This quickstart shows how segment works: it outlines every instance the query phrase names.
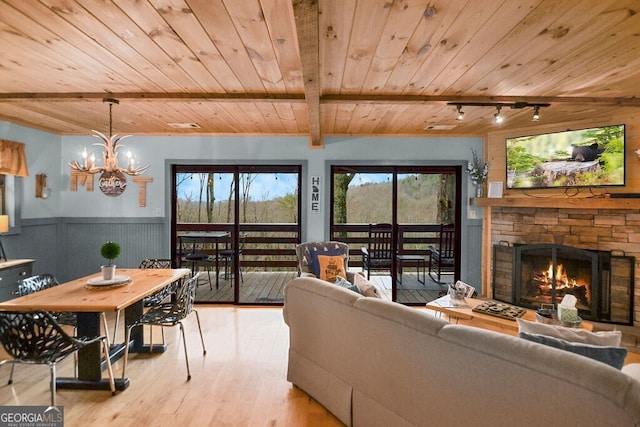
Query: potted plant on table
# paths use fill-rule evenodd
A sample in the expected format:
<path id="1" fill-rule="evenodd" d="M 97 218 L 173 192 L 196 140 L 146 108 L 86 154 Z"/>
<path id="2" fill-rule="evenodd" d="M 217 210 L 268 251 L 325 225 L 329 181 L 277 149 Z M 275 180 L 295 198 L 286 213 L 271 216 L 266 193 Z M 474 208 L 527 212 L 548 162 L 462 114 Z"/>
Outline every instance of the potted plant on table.
<path id="1" fill-rule="evenodd" d="M 108 264 L 101 267 L 104 280 L 112 280 L 115 274 L 116 265 L 112 263 L 113 259 L 117 258 L 119 256 L 121 249 L 120 245 L 114 242 L 107 242 L 102 245 L 101 250 L 101 254 L 108 262 Z"/>

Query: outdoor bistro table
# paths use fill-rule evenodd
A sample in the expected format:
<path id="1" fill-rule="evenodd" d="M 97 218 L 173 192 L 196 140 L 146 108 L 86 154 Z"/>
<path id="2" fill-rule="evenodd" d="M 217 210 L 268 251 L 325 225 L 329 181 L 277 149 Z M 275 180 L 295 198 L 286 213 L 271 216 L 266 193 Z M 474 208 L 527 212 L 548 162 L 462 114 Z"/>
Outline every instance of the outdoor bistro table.
<path id="1" fill-rule="evenodd" d="M 215 254 L 213 258 L 215 260 L 216 288 L 217 289 L 219 285 L 219 244 L 220 240 L 228 237 L 229 233 L 225 231 L 214 231 L 212 232 L 191 232 L 179 235 L 179 250 L 180 254 L 179 261 L 179 266 L 181 267 L 183 263 L 192 263 L 192 273 L 195 273 L 196 265 L 200 262 L 205 262 L 209 257 L 205 255 L 201 248 L 199 251 L 203 257 L 202 259 L 195 259 L 183 258 L 189 253 L 188 246 L 190 244 L 194 244 L 215 243 Z M 209 273 L 207 270 L 208 276 L 210 281 Z"/>
<path id="2" fill-rule="evenodd" d="M 41 310 L 56 312 L 75 312 L 77 316 L 77 333 L 81 336 L 101 336 L 101 312 L 115 312 L 121 310 L 125 310 L 125 324 L 129 325 L 143 314 L 143 298 L 150 295 L 190 274 L 190 269 L 184 269 L 117 269 L 117 275 L 121 277 L 125 276 L 130 279 L 121 284 L 105 286 L 91 286 L 88 282 L 99 282 L 102 273 L 97 273 L 61 284 L 57 286 L 0 303 L 0 310 L 22 311 Z M 76 389 L 109 390 L 109 381 L 101 377 L 106 365 L 102 358 L 99 342 L 78 350 L 78 362 L 77 377 L 59 377 L 56 382 L 58 389 Z M 150 351 L 149 346 L 144 345 L 143 327 L 137 327 L 131 331 L 130 352 Z M 117 344 L 111 343 L 110 358 L 113 361 L 123 356 L 125 343 Z M 116 390 L 125 390 L 129 385 L 129 378 L 115 378 Z M 154 343 L 153 352 L 163 352 L 167 346 Z"/>

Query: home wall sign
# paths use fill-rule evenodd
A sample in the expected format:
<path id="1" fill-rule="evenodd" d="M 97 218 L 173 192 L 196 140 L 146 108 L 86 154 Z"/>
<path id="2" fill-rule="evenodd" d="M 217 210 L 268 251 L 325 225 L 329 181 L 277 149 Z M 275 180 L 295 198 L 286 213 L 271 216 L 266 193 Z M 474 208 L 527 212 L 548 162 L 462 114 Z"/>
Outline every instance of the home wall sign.
<path id="1" fill-rule="evenodd" d="M 320 203 L 321 185 L 321 176 L 312 176 L 311 179 L 310 207 L 311 211 L 320 213 L 321 201 Z"/>

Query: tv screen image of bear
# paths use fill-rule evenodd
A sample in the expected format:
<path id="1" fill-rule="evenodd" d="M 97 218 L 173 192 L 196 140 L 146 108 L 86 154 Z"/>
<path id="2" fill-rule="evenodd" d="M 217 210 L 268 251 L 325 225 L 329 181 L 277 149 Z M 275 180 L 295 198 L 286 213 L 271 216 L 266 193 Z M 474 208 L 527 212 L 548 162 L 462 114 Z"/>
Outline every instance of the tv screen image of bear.
<path id="1" fill-rule="evenodd" d="M 625 125 L 611 125 L 599 127 L 510 138 L 506 138 L 507 189 L 523 189 L 577 187 L 625 186 Z"/>

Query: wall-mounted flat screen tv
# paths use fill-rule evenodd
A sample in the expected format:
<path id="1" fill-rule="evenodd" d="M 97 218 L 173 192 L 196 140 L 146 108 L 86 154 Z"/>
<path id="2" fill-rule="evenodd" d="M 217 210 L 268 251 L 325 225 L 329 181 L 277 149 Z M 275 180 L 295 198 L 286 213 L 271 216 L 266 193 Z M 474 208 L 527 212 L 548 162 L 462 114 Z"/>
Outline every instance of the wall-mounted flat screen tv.
<path id="1" fill-rule="evenodd" d="M 606 126 L 510 138 L 506 138 L 507 188 L 515 189 L 615 186 L 623 186 L 625 182 L 625 125 Z"/>

